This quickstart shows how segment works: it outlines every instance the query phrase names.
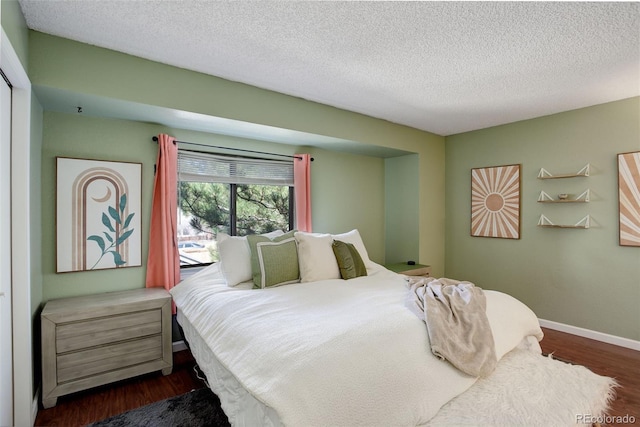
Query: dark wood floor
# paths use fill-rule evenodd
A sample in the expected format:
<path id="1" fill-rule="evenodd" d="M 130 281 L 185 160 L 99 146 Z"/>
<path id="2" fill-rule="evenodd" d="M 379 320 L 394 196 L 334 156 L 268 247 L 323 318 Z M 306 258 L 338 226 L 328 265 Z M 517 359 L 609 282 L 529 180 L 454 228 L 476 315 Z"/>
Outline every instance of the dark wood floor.
<path id="1" fill-rule="evenodd" d="M 561 332 L 543 328 L 545 337 L 541 343 L 544 354 L 552 353 L 558 359 L 585 366 L 597 374 L 611 377 L 616 379 L 620 385 L 617 389 L 617 398 L 612 404 L 608 414 L 612 416 L 626 417 L 635 419 L 635 425 L 640 425 L 640 352 Z M 609 422 L 601 425 L 621 425 L 622 423 Z"/>
<path id="2" fill-rule="evenodd" d="M 173 371 L 169 376 L 164 376 L 159 372 L 146 375 L 89 390 L 60 397 L 56 406 L 49 409 L 40 409 L 36 417 L 35 426 L 61 426 L 68 427 L 83 426 L 159 400 L 186 393 L 192 390 L 204 387 L 204 383 L 198 379 L 193 369 L 195 363 L 189 351 L 174 352 L 174 364 Z"/>
<path id="3" fill-rule="evenodd" d="M 189 351 L 174 353 L 174 367 L 172 375 L 151 374 L 59 398 L 57 406 L 49 409 L 40 409 L 35 422 L 35 426 L 63 426 L 67 427 L 80 426 L 112 416 L 146 404 L 184 393 L 204 386 L 193 370 L 194 362 Z M 613 403 L 609 414 L 613 416 L 625 416 L 634 417 L 636 425 L 640 425 L 640 352 L 552 330 L 544 329 L 545 337 L 541 343 L 544 353 L 553 353 L 556 358 L 587 367 L 596 373 L 616 378 L 621 386 L 617 392 L 617 398 Z M 603 425 L 614 425 L 612 422 Z"/>

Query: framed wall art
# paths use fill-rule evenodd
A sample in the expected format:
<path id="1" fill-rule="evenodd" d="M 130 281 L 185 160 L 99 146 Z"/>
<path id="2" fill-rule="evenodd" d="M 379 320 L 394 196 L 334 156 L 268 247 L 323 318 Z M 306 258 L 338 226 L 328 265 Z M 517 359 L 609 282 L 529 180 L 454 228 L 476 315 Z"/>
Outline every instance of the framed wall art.
<path id="1" fill-rule="evenodd" d="M 618 154 L 619 220 L 619 244 L 622 246 L 631 246 L 640 247 L 640 151 Z"/>
<path id="2" fill-rule="evenodd" d="M 56 157 L 56 215 L 57 273 L 141 266 L 141 185 L 142 167 L 141 163 L 132 163 Z"/>
<path id="3" fill-rule="evenodd" d="M 502 166 L 475 168 L 471 169 L 471 236 L 480 237 L 489 237 L 511 239 L 520 239 L 520 216 L 521 194 L 520 189 L 521 183 L 520 164 Z"/>

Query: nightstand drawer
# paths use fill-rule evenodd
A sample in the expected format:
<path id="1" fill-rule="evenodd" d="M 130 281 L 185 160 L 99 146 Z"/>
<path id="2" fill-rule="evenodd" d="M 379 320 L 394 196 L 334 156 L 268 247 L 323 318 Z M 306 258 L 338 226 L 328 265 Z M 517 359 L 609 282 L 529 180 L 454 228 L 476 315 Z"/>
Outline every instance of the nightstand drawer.
<path id="1" fill-rule="evenodd" d="M 138 340 L 124 342 L 81 351 L 64 354 L 57 357 L 57 377 L 59 384 L 109 371 L 123 368 L 156 359 L 162 359 L 162 339 L 161 335 L 157 335 Z"/>
<path id="2" fill-rule="evenodd" d="M 63 324 L 56 326 L 56 353 L 62 353 L 124 340 L 161 333 L 161 309 L 156 309 L 128 314 L 106 317 L 88 321 Z"/>

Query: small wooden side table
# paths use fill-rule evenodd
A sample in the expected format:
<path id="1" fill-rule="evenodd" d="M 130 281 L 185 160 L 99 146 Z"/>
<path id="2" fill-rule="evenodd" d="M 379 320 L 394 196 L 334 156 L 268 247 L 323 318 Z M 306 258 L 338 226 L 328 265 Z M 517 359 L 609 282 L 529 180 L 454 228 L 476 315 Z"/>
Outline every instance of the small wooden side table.
<path id="1" fill-rule="evenodd" d="M 43 379 L 42 402 L 45 409 L 55 406 L 59 396 L 158 370 L 167 375 L 171 373 L 173 364 L 171 329 L 171 295 L 163 288 L 148 288 L 52 300 L 47 302 L 41 314 L 42 336 L 42 375 Z"/>
<path id="2" fill-rule="evenodd" d="M 403 263 L 385 264 L 384 267 L 388 269 L 397 273 L 412 276 L 422 276 L 427 277 L 431 276 L 431 265 L 426 265 L 420 264 L 410 265 L 405 262 Z"/>

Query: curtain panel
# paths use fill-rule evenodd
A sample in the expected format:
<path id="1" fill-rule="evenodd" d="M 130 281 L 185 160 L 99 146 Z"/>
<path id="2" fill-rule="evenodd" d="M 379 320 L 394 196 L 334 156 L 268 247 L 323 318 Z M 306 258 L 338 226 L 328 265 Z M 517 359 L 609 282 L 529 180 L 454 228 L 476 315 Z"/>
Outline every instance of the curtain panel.
<path id="1" fill-rule="evenodd" d="M 180 263 L 177 245 L 177 158 L 178 150 L 174 138 L 165 134 L 160 134 L 158 138 L 158 150 L 151 216 L 146 282 L 146 287 L 162 287 L 169 290 L 180 281 Z M 175 305 L 172 311 L 175 315 Z"/>
<path id="2" fill-rule="evenodd" d="M 311 158 L 310 154 L 296 154 L 296 159 L 294 159 L 294 188 L 295 210 L 295 228 L 301 231 L 312 232 L 311 207 L 311 176 L 310 172 Z"/>

